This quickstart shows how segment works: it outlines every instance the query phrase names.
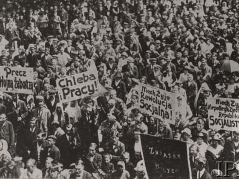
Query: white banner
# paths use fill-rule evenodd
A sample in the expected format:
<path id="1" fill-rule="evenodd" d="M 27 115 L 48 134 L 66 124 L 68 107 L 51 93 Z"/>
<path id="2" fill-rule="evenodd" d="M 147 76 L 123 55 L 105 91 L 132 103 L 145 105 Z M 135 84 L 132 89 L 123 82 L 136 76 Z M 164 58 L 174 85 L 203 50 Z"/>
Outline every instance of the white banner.
<path id="1" fill-rule="evenodd" d="M 147 85 L 143 84 L 139 84 L 139 101 L 140 109 L 151 116 L 164 120 L 171 124 L 175 124 L 175 118 L 176 106 L 177 102 L 176 95 L 173 93 L 168 92 L 164 90 Z"/>
<path id="2" fill-rule="evenodd" d="M 34 85 L 33 72 L 33 68 L 28 68 L 24 67 L 18 68 L 20 67 L 14 67 L 0 66 L 0 91 L 14 93 L 20 93 L 29 94 L 33 94 Z"/>
<path id="3" fill-rule="evenodd" d="M 85 71 L 87 72 L 80 73 L 72 76 L 68 76 L 64 78 L 58 79 L 57 80 L 57 87 L 60 100 L 63 103 L 75 100 L 86 97 L 87 96 L 91 96 L 94 94 L 98 93 L 99 89 L 99 84 L 97 71 Z"/>
<path id="4" fill-rule="evenodd" d="M 207 101 L 208 110 L 208 114 L 209 124 L 210 128 L 220 130 L 220 129 L 224 130 L 233 131 L 238 131 L 239 123 L 239 99 L 219 98 L 208 98 Z"/>

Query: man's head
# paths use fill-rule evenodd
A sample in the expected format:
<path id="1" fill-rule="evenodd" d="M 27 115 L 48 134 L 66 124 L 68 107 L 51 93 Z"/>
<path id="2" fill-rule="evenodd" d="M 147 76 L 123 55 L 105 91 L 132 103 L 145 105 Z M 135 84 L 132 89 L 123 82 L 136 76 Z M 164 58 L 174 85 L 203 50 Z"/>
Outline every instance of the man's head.
<path id="1" fill-rule="evenodd" d="M 196 169 L 199 171 L 201 171 L 205 168 L 206 160 L 205 158 L 201 157 L 197 158 L 196 157 L 195 166 L 196 164 Z"/>
<path id="2" fill-rule="evenodd" d="M 33 172 L 36 166 L 36 161 L 35 160 L 31 158 L 32 159 L 30 159 L 26 162 L 26 166 L 27 170 L 31 173 Z"/>
<path id="3" fill-rule="evenodd" d="M 130 154 L 128 152 L 124 152 L 122 155 L 122 157 L 125 163 L 128 163 L 130 159 Z"/>
<path id="4" fill-rule="evenodd" d="M 34 117 L 32 117 L 29 124 L 30 124 L 30 127 L 35 127 L 36 125 L 36 118 Z"/>
<path id="5" fill-rule="evenodd" d="M 52 135 L 48 136 L 47 140 L 50 147 L 54 145 L 56 141 L 56 137 Z"/>
<path id="6" fill-rule="evenodd" d="M 125 169 L 125 163 L 123 161 L 119 161 L 116 166 L 116 170 L 121 173 L 123 173 L 123 172 Z"/>
<path id="7" fill-rule="evenodd" d="M 46 160 L 45 164 L 45 168 L 48 169 L 51 167 L 52 167 L 52 165 L 53 159 L 51 157 L 47 157 Z"/>
<path id="8" fill-rule="evenodd" d="M 236 142 L 239 142 L 239 132 L 237 131 L 236 130 L 233 134 L 235 143 Z"/>
<path id="9" fill-rule="evenodd" d="M 89 154 L 90 156 L 94 156 L 96 154 L 96 150 L 97 146 L 95 143 L 91 143 L 89 149 Z"/>
<path id="10" fill-rule="evenodd" d="M 112 144 L 116 144 L 117 143 L 119 139 L 119 135 L 118 131 L 115 130 L 111 132 L 111 141 L 114 143 Z"/>
<path id="11" fill-rule="evenodd" d="M 79 159 L 76 163 L 75 168 L 77 175 L 77 177 L 80 177 L 82 172 L 84 171 L 84 164 L 82 159 Z"/>

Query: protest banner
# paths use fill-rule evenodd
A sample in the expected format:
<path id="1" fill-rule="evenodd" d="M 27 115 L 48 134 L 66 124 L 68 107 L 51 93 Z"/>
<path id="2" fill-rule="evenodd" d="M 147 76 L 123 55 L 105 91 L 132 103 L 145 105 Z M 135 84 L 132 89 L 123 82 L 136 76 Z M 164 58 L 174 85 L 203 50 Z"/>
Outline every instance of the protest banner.
<path id="1" fill-rule="evenodd" d="M 209 123 L 209 127 L 212 129 L 234 131 L 238 131 L 239 123 L 239 99 L 219 98 L 213 98 L 211 97 L 207 99 L 208 115 Z"/>
<path id="2" fill-rule="evenodd" d="M 158 137 L 149 135 L 141 134 L 140 136 L 142 148 L 142 155 L 145 163 L 146 171 L 148 175 L 149 179 L 185 179 L 191 179 L 191 170 L 189 162 L 189 153 L 187 145 L 187 143 L 182 141 L 169 139 L 161 139 Z"/>
<path id="3" fill-rule="evenodd" d="M 1 66 L 0 69 L 0 91 L 14 93 L 20 93 L 29 94 L 33 94 L 34 85 L 33 72 L 33 68 L 28 68 L 24 67 L 18 68 L 20 67 L 13 67 Z"/>
<path id="4" fill-rule="evenodd" d="M 57 79 L 57 87 L 60 100 L 63 103 L 68 102 L 82 98 L 87 97 L 85 96 L 90 96 L 97 93 L 99 90 L 99 84 L 97 71 L 88 71 L 74 75 L 65 77 L 66 78 Z"/>
<path id="5" fill-rule="evenodd" d="M 175 124 L 175 114 L 177 103 L 176 95 L 173 93 L 168 92 L 164 90 L 143 84 L 139 84 L 139 101 L 140 109 L 145 113 L 149 114 L 149 115 L 166 121 L 170 124 Z"/>

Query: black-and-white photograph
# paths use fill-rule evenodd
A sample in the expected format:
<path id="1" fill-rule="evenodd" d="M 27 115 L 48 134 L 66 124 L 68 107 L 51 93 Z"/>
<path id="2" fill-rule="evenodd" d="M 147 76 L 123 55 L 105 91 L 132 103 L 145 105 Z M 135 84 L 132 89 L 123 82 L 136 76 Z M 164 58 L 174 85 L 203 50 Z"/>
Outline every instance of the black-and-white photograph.
<path id="1" fill-rule="evenodd" d="M 239 0 L 0 0 L 0 179 L 239 179 Z"/>

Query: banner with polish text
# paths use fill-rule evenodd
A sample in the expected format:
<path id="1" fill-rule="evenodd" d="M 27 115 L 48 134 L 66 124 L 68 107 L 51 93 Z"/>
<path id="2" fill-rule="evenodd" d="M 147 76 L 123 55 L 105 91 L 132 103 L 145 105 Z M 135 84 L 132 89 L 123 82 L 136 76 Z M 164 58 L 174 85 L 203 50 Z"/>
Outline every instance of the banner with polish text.
<path id="1" fill-rule="evenodd" d="M 142 152 L 145 164 L 146 169 L 149 179 L 185 179 L 191 179 L 191 169 L 189 163 L 189 153 L 187 145 L 187 144 L 188 143 L 177 140 L 167 139 L 161 139 L 158 137 L 149 135 L 141 134 L 140 136 L 142 148 Z"/>
<path id="2" fill-rule="evenodd" d="M 239 125 L 239 99 L 223 98 L 213 98 L 211 97 L 207 99 L 208 115 L 209 123 L 209 127 L 212 129 L 234 131 L 238 131 Z"/>
<path id="3" fill-rule="evenodd" d="M 145 113 L 149 114 L 149 115 L 166 121 L 170 124 L 175 124 L 175 116 L 177 101 L 176 94 L 168 92 L 169 91 L 162 90 L 158 88 L 143 84 L 139 84 L 139 105 L 141 110 Z"/>
<path id="4" fill-rule="evenodd" d="M 24 67 L 18 68 L 20 67 L 14 67 L 0 66 L 0 91 L 14 93 L 20 93 L 29 94 L 33 94 L 34 85 L 33 72 L 33 68 Z"/>
<path id="5" fill-rule="evenodd" d="M 92 71 L 88 71 L 74 75 L 65 77 L 60 79 L 57 79 L 57 87 L 60 100 L 63 103 L 68 102 L 96 94 L 99 90 L 99 84 L 97 70 L 94 71 L 90 70 Z"/>

